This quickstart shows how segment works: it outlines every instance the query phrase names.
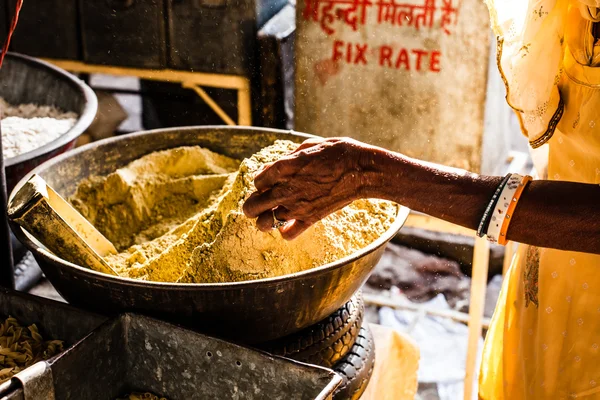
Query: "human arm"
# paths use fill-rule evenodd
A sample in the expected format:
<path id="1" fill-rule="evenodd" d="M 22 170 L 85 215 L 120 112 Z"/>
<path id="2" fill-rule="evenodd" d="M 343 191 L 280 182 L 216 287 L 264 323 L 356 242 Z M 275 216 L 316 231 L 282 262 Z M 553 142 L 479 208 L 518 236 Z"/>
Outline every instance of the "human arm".
<path id="1" fill-rule="evenodd" d="M 359 198 L 375 198 L 393 201 L 413 209 L 471 229 L 476 229 L 487 206 L 502 177 L 484 176 L 408 158 L 404 155 L 348 139 L 310 140 L 292 154 L 264 169 L 255 179 L 257 190 L 244 204 L 244 211 L 248 217 L 258 217 L 257 226 L 265 232 L 273 227 L 273 209 L 278 219 L 291 221 L 280 230 L 284 238 L 292 240 L 317 221 Z M 527 186 L 515 212 L 507 234 L 509 240 L 543 247 L 600 254 L 600 185 L 553 181 L 534 181 Z"/>

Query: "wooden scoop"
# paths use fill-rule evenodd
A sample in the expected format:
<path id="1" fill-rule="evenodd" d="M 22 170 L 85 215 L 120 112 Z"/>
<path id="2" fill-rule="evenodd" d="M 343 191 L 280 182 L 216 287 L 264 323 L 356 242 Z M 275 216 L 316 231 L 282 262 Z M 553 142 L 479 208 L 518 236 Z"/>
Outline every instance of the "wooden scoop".
<path id="1" fill-rule="evenodd" d="M 72 263 L 90 268 L 97 271 L 118 276 L 117 272 L 105 261 L 103 257 L 118 253 L 113 244 L 107 239 L 88 221 L 75 209 L 57 193 L 39 176 L 34 174 L 15 195 L 8 207 L 8 215 L 10 219 L 28 231 L 39 241 L 57 256 Z"/>

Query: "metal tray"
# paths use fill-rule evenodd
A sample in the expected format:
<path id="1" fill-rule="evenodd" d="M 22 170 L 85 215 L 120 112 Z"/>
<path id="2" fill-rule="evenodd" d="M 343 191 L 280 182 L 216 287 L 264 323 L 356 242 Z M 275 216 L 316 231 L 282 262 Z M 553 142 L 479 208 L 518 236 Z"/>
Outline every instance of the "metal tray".
<path id="1" fill-rule="evenodd" d="M 195 399 L 299 399 L 330 399 L 341 378 L 331 370 L 273 356 L 200 334 L 157 320 L 133 314 L 125 314 L 106 323 L 68 351 L 48 362 L 47 377 L 39 376 L 25 383 L 23 389 L 16 390 L 9 398 L 31 400 L 24 392 L 34 393 L 38 382 L 51 376 L 54 388 L 47 391 L 35 391 L 36 398 L 103 400 L 112 400 L 133 391 L 154 393 L 172 400 Z"/>
<path id="2" fill-rule="evenodd" d="M 0 287 L 0 316 L 4 318 L 10 315 L 24 325 L 36 324 L 45 339 L 56 339 L 65 341 L 65 349 L 75 344 L 101 325 L 108 319 L 99 315 L 86 312 L 75 308 L 66 304 L 43 298 L 7 290 Z M 0 397 L 14 389 L 14 385 L 10 381 L 0 385 Z"/>

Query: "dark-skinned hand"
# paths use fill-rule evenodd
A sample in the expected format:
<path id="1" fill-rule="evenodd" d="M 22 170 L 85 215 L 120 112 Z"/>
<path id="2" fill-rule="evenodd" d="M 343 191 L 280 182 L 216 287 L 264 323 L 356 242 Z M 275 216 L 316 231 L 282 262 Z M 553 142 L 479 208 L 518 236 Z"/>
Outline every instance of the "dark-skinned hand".
<path id="1" fill-rule="evenodd" d="M 360 165 L 369 146 L 351 139 L 343 138 L 319 139 L 308 139 L 292 153 L 264 167 L 255 177 L 254 183 L 257 191 L 248 198 L 243 207 L 244 213 L 250 218 L 257 218 L 257 228 L 264 232 L 272 230 L 276 219 L 288 222 L 279 229 L 284 239 L 291 240 L 295 238 L 319 220 L 344 207 L 360 197 Z"/>

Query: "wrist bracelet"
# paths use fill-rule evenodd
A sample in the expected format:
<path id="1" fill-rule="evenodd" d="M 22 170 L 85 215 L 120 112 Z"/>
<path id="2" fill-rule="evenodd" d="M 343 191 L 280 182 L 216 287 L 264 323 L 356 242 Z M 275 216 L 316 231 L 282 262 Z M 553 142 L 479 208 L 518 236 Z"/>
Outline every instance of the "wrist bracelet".
<path id="1" fill-rule="evenodd" d="M 493 210 L 491 220 L 486 233 L 488 240 L 493 243 L 497 242 L 504 219 L 514 195 L 523 179 L 522 175 L 516 174 L 511 174 L 507 182 L 503 188 L 496 204 Z"/>
<path id="2" fill-rule="evenodd" d="M 488 229 L 492 216 L 493 211 L 496 205 L 501 192 L 508 181 L 511 175 L 510 173 L 504 177 L 502 181 L 498 186 L 487 207 L 485 210 L 478 227 L 477 234 L 478 237 L 483 237 Z"/>
<path id="3" fill-rule="evenodd" d="M 525 176 L 522 180 L 513 196 L 507 211 L 501 227 L 500 234 L 498 238 L 498 244 L 504 245 L 508 242 L 507 238 L 507 234 L 510 223 L 515 210 L 523 192 L 528 183 L 532 180 L 532 176 Z"/>

